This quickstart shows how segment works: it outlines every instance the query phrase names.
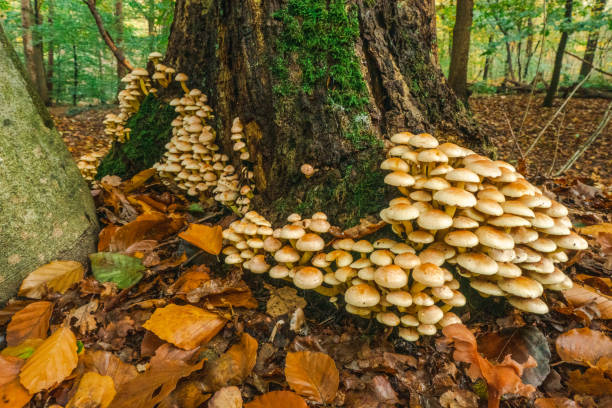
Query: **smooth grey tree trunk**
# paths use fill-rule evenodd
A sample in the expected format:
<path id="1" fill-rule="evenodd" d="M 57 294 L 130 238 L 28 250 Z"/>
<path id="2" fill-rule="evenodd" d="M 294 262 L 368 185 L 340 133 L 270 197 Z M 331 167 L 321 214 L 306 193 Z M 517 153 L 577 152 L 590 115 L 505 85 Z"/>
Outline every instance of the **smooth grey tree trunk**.
<path id="1" fill-rule="evenodd" d="M 94 252 L 98 226 L 93 200 L 87 186 L 53 124 L 43 104 L 31 84 L 24 78 L 24 70 L 0 26 L 0 305 L 15 294 L 23 278 L 39 266 L 54 260 L 74 260 L 85 262 L 89 253 Z"/>

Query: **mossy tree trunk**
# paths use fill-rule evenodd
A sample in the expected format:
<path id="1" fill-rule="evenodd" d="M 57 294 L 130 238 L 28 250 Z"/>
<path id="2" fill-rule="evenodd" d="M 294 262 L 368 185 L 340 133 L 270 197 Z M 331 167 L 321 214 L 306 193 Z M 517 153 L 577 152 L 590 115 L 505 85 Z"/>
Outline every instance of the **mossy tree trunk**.
<path id="1" fill-rule="evenodd" d="M 85 262 L 88 254 L 95 250 L 98 226 L 93 200 L 85 182 L 56 130 L 50 117 L 31 84 L 25 80 L 23 68 L 0 26 L 0 305 L 14 295 L 22 279 L 37 267 L 54 260 L 76 260 Z"/>
<path id="2" fill-rule="evenodd" d="M 384 201 L 382 174 L 377 170 L 386 137 L 394 132 L 403 130 L 438 133 L 451 130 L 473 146 L 484 143 L 466 111 L 449 88 L 435 61 L 435 14 L 430 2 L 389 0 L 383 2 L 368 0 L 213 0 L 199 1 L 177 0 L 166 62 L 190 76 L 189 86 L 198 88 L 207 94 L 217 119 L 215 124 L 224 151 L 231 151 L 230 130 L 233 117 L 239 116 L 243 122 L 259 195 L 255 201 L 259 209 L 268 208 L 280 215 L 297 210 L 306 213 L 324 209 L 339 223 L 346 223 L 378 210 Z M 319 170 L 308 180 L 300 173 L 300 166 L 307 162 Z"/>

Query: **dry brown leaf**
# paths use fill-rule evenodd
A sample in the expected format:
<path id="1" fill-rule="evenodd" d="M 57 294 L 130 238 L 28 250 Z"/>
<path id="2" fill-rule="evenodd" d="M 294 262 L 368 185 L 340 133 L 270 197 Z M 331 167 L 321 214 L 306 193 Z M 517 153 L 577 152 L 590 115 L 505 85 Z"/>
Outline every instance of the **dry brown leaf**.
<path id="1" fill-rule="evenodd" d="M 566 300 L 574 307 L 581 307 L 587 305 L 595 309 L 599 314 L 598 318 L 605 319 L 612 319 L 612 297 L 610 293 L 612 290 L 612 280 L 609 278 L 596 278 L 586 275 L 577 275 L 573 287 L 562 292 Z"/>
<path id="2" fill-rule="evenodd" d="M 160 338 L 186 350 L 192 349 L 210 341 L 221 329 L 225 325 L 226 320 L 213 313 L 191 305 L 180 306 L 175 304 L 171 304 L 165 307 L 156 309 L 150 319 L 145 322 L 144 328 L 151 331 Z"/>
<path id="3" fill-rule="evenodd" d="M 324 353 L 307 351 L 299 351 L 301 352 L 287 353 L 285 368 L 285 373 L 286 379 L 289 385 L 294 391 L 303 396 L 319 403 L 331 403 L 334 399 L 338 390 L 339 382 L 339 373 L 334 361 L 331 357 Z"/>
<path id="4" fill-rule="evenodd" d="M 341 231 L 338 227 L 334 226 L 331 227 L 329 233 L 337 238 L 346 238 L 359 239 L 363 237 L 374 233 L 387 225 L 384 221 L 374 222 L 366 218 L 361 219 L 359 224 L 351 228 Z"/>
<path id="5" fill-rule="evenodd" d="M 518 394 L 524 396 L 529 396 L 535 391 L 535 387 L 523 384 L 520 378 L 525 368 L 534 367 L 536 363 L 534 359 L 530 356 L 526 363 L 520 364 L 513 360 L 508 354 L 500 364 L 494 365 L 480 355 L 477 349 L 477 344 L 476 339 L 469 329 L 465 326 L 461 324 L 455 324 L 444 327 L 443 334 L 454 343 L 455 349 L 453 356 L 454 361 L 469 363 L 469 367 L 467 373 L 472 379 L 483 378 L 487 382 L 488 398 L 488 408 L 498 408 L 501 397 L 505 394 Z"/>
<path id="6" fill-rule="evenodd" d="M 48 290 L 58 292 L 62 294 L 66 292 L 73 284 L 83 279 L 84 273 L 84 268 L 79 262 L 73 261 L 54 261 L 40 267 L 29 274 L 23 281 L 18 293 L 19 295 L 35 299 L 40 299 L 46 294 Z"/>
<path id="7" fill-rule="evenodd" d="M 249 290 L 244 291 L 223 293 L 224 294 L 211 295 L 206 298 L 206 303 L 214 307 L 230 307 L 234 308 L 243 307 L 249 309 L 254 309 L 258 307 L 258 303 L 249 288 Z"/>
<path id="8" fill-rule="evenodd" d="M 299 308 L 304 308 L 307 304 L 306 300 L 298 295 L 296 289 L 289 286 L 284 286 L 280 288 L 276 288 L 264 282 L 264 287 L 270 292 L 270 296 L 266 306 L 266 313 L 273 317 L 278 317 L 283 315 L 292 313 Z"/>
<path id="9" fill-rule="evenodd" d="M 151 360 L 148 370 L 118 387 L 117 394 L 109 407 L 114 408 L 151 408 L 167 397 L 175 388 L 180 379 L 189 375 L 203 366 L 204 360 L 192 365 L 188 362 L 198 350 L 184 351 L 173 347 L 169 344 L 165 344 L 157 349 L 155 356 Z"/>
<path id="10" fill-rule="evenodd" d="M 536 399 L 534 404 L 535 408 L 580 408 L 580 406 L 574 401 L 567 398 L 563 398 L 559 397 L 560 398 L 540 398 Z"/>
<path id="11" fill-rule="evenodd" d="M 127 382 L 135 378 L 139 374 L 133 365 L 125 363 L 112 353 L 107 351 L 90 351 L 86 350 L 80 357 L 80 364 L 83 368 L 84 371 L 89 371 L 94 372 L 103 376 L 109 376 L 113 381 L 115 388 L 118 388 Z"/>
<path id="12" fill-rule="evenodd" d="M 205 282 L 209 281 L 211 279 L 209 273 L 209 268 L 202 265 L 195 265 L 186 271 L 168 288 L 167 293 L 171 295 L 183 295 L 201 286 Z"/>
<path id="13" fill-rule="evenodd" d="M 17 377 L 16 376 L 13 380 L 7 383 L 0 386 L 0 408 L 22 408 L 29 402 L 32 397 L 24 387 L 22 386 Z"/>
<path id="14" fill-rule="evenodd" d="M 603 371 L 597 368 L 589 368 L 583 373 L 578 370 L 574 370 L 569 373 L 569 378 L 567 382 L 568 386 L 576 392 L 593 396 L 597 396 L 612 395 L 612 381 L 606 377 Z"/>
<path id="15" fill-rule="evenodd" d="M 228 385 L 237 385 L 242 383 L 250 374 L 256 362 L 257 356 L 258 343 L 254 338 L 244 332 L 241 337 L 240 343 L 234 345 L 216 360 L 209 364 L 205 371 L 203 382 L 206 391 L 214 391 Z"/>
<path id="16" fill-rule="evenodd" d="M 78 327 L 79 333 L 84 336 L 87 332 L 95 330 L 97 327 L 97 323 L 94 317 L 94 313 L 98 310 L 98 300 L 94 299 L 86 304 L 82 305 L 82 306 L 71 311 L 68 315 L 66 319 L 68 323 L 74 326 Z M 72 323 L 73 318 L 76 320 Z"/>
<path id="17" fill-rule="evenodd" d="M 111 240 L 116 233 L 120 227 L 116 225 L 110 224 L 112 225 L 108 225 L 101 230 L 99 234 L 98 248 L 98 252 L 104 252 L 108 251 Z"/>
<path id="18" fill-rule="evenodd" d="M 612 339 L 602 332 L 585 328 L 579 328 L 570 330 L 558 336 L 555 343 L 557 352 L 563 361 L 588 366 L 594 366 L 602 358 L 612 358 Z"/>
<path id="19" fill-rule="evenodd" d="M 200 224 L 189 224 L 187 230 L 180 233 L 179 237 L 186 241 L 211 254 L 216 255 L 220 253 L 222 246 L 222 227 L 219 225 L 212 227 Z"/>
<path id="20" fill-rule="evenodd" d="M 295 393 L 290 391 L 273 391 L 256 397 L 250 402 L 245 405 L 245 408 L 279 408 L 283 407 L 298 408 L 309 408 L 304 400 L 304 399 Z"/>
<path id="21" fill-rule="evenodd" d="M 4 325 L 9 322 L 13 315 L 20 310 L 22 310 L 24 307 L 33 302 L 32 300 L 19 300 L 11 299 L 0 311 L 0 325 Z"/>
<path id="22" fill-rule="evenodd" d="M 8 346 L 15 346 L 27 339 L 34 338 L 46 339 L 49 326 L 49 321 L 53 308 L 53 303 L 45 301 L 38 301 L 30 304 L 15 314 L 8 325 L 6 331 L 6 340 Z"/>
<path id="23" fill-rule="evenodd" d="M 242 408 L 243 404 L 243 401 L 239 387 L 233 386 L 224 387 L 217 391 L 210 400 L 208 404 L 208 408 Z"/>
<path id="24" fill-rule="evenodd" d="M 101 408 L 107 408 L 115 396 L 116 392 L 112 378 L 108 376 L 104 376 L 94 372 L 87 372 L 82 377 L 80 381 L 76 392 L 65 407 L 68 408 L 88 408 L 92 407 Z"/>
<path id="25" fill-rule="evenodd" d="M 150 168 L 141 171 L 135 175 L 129 180 L 123 183 L 123 188 L 122 188 L 125 193 L 128 193 L 143 186 L 146 182 L 148 180 L 156 174 L 156 169 Z"/>
<path id="26" fill-rule="evenodd" d="M 11 356 L 0 356 L 0 385 L 6 384 L 14 380 L 18 375 L 22 366 L 26 363 L 23 359 Z"/>
<path id="27" fill-rule="evenodd" d="M 67 328 L 61 328 L 57 330 L 38 347 L 24 365 L 19 376 L 21 384 L 32 394 L 49 389 L 63 381 L 73 370 L 77 366 L 78 360 L 76 339 L 72 331 Z"/>
<path id="28" fill-rule="evenodd" d="M 173 391 L 162 401 L 160 403 L 157 408 L 199 408 L 205 406 L 203 405 L 212 395 L 202 391 L 199 382 L 195 380 L 188 380 L 186 381 L 181 381 Z"/>
<path id="29" fill-rule="evenodd" d="M 108 249 L 113 252 L 124 251 L 137 242 L 144 240 L 160 240 L 178 231 L 184 225 L 184 221 L 181 217 L 175 216 L 170 217 L 162 213 L 156 212 L 148 212 L 140 215 L 133 221 L 117 229 L 112 236 L 109 243 Z"/>

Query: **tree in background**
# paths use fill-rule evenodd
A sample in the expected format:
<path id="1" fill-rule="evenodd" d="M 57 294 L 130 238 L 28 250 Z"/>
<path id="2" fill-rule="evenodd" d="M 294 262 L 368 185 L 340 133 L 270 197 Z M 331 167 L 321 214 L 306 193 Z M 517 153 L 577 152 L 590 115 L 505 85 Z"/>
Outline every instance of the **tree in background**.
<path id="1" fill-rule="evenodd" d="M 543 104 L 543 106 L 551 107 L 558 88 L 564 55 L 571 28 L 571 24 L 573 4 L 573 0 L 565 0 L 565 9 L 564 18 L 559 26 L 561 33 L 560 40 L 557 49 L 550 83 Z"/>
<path id="2" fill-rule="evenodd" d="M 602 12 L 605 8 L 606 4 L 606 0 L 595 0 L 592 8 L 591 17 L 595 21 L 595 25 L 589 32 L 585 50 L 579 74 L 579 78 L 582 78 L 589 74 L 592 69 L 599 38 L 600 24 L 604 23 L 602 16 Z"/>
<path id="3" fill-rule="evenodd" d="M 23 32 L 22 37 L 27 73 L 32 82 L 35 86 L 39 95 L 44 103 L 48 104 L 49 100 L 47 88 L 47 80 L 44 68 L 42 36 L 40 31 L 41 19 L 40 3 L 36 0 L 34 1 L 34 5 L 30 4 L 30 0 L 21 0 L 21 16 Z"/>
<path id="4" fill-rule="evenodd" d="M 467 83 L 468 65 L 470 42 L 470 35 L 474 3 L 473 0 L 457 0 L 455 25 L 453 31 L 453 35 L 450 66 L 448 78 L 449 84 L 459 99 L 463 100 L 467 105 L 468 96 Z"/>

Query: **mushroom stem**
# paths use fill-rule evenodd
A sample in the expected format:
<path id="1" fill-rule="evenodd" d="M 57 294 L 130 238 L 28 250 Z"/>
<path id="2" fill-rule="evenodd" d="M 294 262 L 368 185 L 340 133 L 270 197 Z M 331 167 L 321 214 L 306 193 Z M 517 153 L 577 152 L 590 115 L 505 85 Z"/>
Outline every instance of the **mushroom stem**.
<path id="1" fill-rule="evenodd" d="M 459 183 L 458 181 L 456 187 L 460 189 L 464 189 L 465 183 L 466 182 L 461 181 Z"/>
<path id="2" fill-rule="evenodd" d="M 445 213 L 447 214 L 451 217 L 453 217 L 456 211 L 457 206 L 452 206 L 448 205 L 450 206 L 445 206 Z"/>
<path id="3" fill-rule="evenodd" d="M 398 190 L 405 196 L 408 197 L 410 193 L 408 189 L 406 187 L 402 186 L 398 186 Z"/>
<path id="4" fill-rule="evenodd" d="M 404 226 L 405 232 L 407 234 L 408 234 L 413 231 L 413 227 L 411 221 L 407 220 L 409 221 L 402 221 L 402 225 Z"/>
<path id="5" fill-rule="evenodd" d="M 180 81 L 182 89 L 184 90 L 185 94 L 189 94 L 190 91 L 188 87 L 186 86 L 185 81 Z"/>
<path id="6" fill-rule="evenodd" d="M 333 287 L 329 288 L 322 286 L 320 286 L 316 288 L 315 287 L 314 291 L 322 295 L 326 296 L 331 297 L 335 296 L 340 293 L 340 291 L 337 287 Z"/>
<path id="7" fill-rule="evenodd" d="M 417 293 L 422 291 L 427 288 L 427 286 L 421 283 L 417 282 L 414 282 L 410 290 L 411 294 Z"/>
<path id="8" fill-rule="evenodd" d="M 144 95 L 148 95 L 149 93 L 149 92 L 146 88 L 145 82 L 144 81 L 142 77 L 139 77 L 139 81 L 142 92 L 143 90 Z"/>
<path id="9" fill-rule="evenodd" d="M 453 306 L 449 304 L 445 304 L 441 306 L 439 306 L 440 308 L 443 312 L 447 312 L 452 309 Z"/>
<path id="10" fill-rule="evenodd" d="M 312 257 L 313 256 L 313 252 L 307 251 L 305 252 L 304 252 L 299 262 L 300 265 L 304 265 L 308 263 Z"/>

